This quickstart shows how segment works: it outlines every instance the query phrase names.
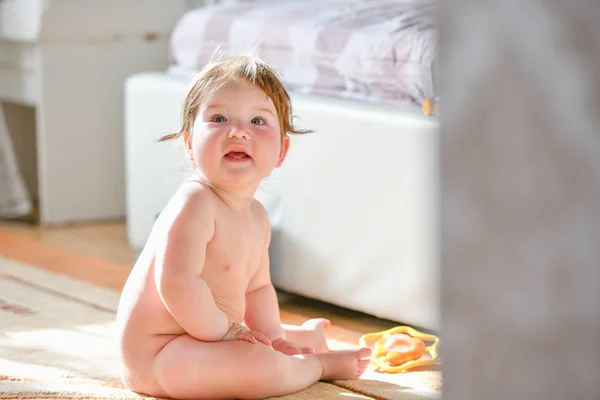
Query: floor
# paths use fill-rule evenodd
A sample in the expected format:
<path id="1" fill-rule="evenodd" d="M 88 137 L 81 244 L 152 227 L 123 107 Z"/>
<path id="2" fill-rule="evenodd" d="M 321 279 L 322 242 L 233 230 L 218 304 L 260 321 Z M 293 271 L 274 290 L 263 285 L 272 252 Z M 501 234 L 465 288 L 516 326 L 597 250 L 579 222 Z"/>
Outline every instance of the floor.
<path id="1" fill-rule="evenodd" d="M 64 254 L 71 253 L 76 253 L 122 267 L 125 274 L 135 261 L 135 253 L 128 245 L 124 221 L 118 220 L 99 223 L 80 224 L 71 226 L 45 227 L 26 222 L 18 222 L 0 221 L 0 229 L 64 251 Z M 280 292 L 280 306 L 282 310 L 304 315 L 309 318 L 318 317 L 324 317 L 330 319 L 334 324 L 356 332 L 366 333 L 388 329 L 400 323 L 379 319 L 371 316 L 321 302 L 287 293 Z M 29 251 L 24 247 L 21 251 Z"/>

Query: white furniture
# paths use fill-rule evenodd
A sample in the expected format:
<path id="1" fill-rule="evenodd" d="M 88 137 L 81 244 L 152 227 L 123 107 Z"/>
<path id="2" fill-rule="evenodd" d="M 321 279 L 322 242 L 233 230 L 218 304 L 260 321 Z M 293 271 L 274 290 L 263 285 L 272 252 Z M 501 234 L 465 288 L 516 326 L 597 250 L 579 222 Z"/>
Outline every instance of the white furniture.
<path id="1" fill-rule="evenodd" d="M 124 216 L 125 204 L 123 145 L 123 84 L 126 78 L 135 72 L 166 68 L 168 64 L 168 43 L 170 33 L 178 18 L 186 11 L 187 0 L 102 0 L 0 0 L 0 100 L 34 106 L 36 110 L 37 175 L 41 218 L 41 223 L 56 223 Z"/>
<path id="2" fill-rule="evenodd" d="M 439 329 L 439 288 L 437 195 L 438 191 L 438 128 L 436 120 L 424 117 L 417 109 L 403 110 L 347 101 L 292 94 L 294 112 L 301 127 L 314 129 L 316 133 L 292 138 L 291 150 L 282 167 L 265 180 L 257 196 L 268 210 L 272 225 L 271 257 L 274 283 L 279 288 L 385 318 L 432 329 Z M 130 244 L 139 249 L 143 246 L 154 221 L 189 169 L 181 144 L 155 143 L 160 136 L 179 130 L 182 103 L 188 84 L 187 80 L 162 73 L 148 73 L 132 76 L 126 84 L 126 110 L 127 225 Z"/>

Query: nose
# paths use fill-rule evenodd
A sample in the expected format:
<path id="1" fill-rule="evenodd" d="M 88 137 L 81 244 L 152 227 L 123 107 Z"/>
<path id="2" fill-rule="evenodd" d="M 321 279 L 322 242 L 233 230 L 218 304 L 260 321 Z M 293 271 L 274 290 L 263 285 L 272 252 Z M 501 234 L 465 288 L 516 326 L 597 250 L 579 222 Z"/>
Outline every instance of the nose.
<path id="1" fill-rule="evenodd" d="M 245 140 L 249 139 L 249 137 L 248 133 L 243 127 L 238 124 L 235 124 L 232 128 L 229 133 L 229 138 L 245 139 Z"/>

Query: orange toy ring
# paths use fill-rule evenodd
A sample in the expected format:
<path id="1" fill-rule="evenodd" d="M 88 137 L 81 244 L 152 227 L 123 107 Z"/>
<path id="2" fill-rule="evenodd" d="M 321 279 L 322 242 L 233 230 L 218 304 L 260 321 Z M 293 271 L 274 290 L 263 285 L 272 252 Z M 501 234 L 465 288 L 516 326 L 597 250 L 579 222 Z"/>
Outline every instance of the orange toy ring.
<path id="1" fill-rule="evenodd" d="M 386 331 L 366 334 L 361 337 L 359 341 L 361 346 L 368 346 L 368 341 L 375 341 L 373 354 L 371 363 L 378 372 L 402 372 L 419 367 L 433 365 L 438 361 L 438 355 L 437 350 L 439 343 L 439 337 L 423 333 L 407 326 L 400 326 Z M 428 359 L 422 359 L 426 352 L 431 357 Z M 425 341 L 430 341 L 434 343 L 425 347 Z"/>
<path id="2" fill-rule="evenodd" d="M 425 345 L 424 341 L 418 338 L 414 338 L 404 333 L 389 335 L 388 339 L 382 338 L 375 343 L 374 357 L 379 358 L 384 357 L 391 366 L 399 366 L 409 361 L 421 359 L 425 351 Z"/>

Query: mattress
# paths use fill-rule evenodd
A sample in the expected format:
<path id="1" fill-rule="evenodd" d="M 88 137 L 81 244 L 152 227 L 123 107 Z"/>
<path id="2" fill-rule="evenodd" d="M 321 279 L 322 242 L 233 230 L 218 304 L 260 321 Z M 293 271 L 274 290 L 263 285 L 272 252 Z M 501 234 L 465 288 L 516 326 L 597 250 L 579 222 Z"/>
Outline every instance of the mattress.
<path id="1" fill-rule="evenodd" d="M 252 54 L 262 58 L 277 69 L 288 89 L 297 93 L 341 97 L 364 101 L 392 103 L 421 103 L 424 99 L 434 97 L 434 79 L 438 45 L 433 20 L 434 3 L 429 0 L 299 0 L 295 1 L 273 0 L 256 0 L 234 4 L 216 4 L 191 10 L 182 16 L 173 30 L 170 44 L 171 72 L 189 76 L 211 61 L 237 54 Z"/>

